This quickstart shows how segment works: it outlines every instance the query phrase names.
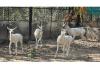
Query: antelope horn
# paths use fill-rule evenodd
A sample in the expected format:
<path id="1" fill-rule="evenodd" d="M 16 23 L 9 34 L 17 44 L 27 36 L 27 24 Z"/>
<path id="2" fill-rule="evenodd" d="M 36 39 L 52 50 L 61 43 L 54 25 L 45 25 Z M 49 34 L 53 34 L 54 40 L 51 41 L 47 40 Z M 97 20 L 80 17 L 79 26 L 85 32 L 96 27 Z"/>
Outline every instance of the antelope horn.
<path id="1" fill-rule="evenodd" d="M 10 30 L 10 29 L 7 25 L 7 29 Z"/>
<path id="2" fill-rule="evenodd" d="M 14 27 L 16 28 L 13 28 L 14 31 L 17 27 Z"/>

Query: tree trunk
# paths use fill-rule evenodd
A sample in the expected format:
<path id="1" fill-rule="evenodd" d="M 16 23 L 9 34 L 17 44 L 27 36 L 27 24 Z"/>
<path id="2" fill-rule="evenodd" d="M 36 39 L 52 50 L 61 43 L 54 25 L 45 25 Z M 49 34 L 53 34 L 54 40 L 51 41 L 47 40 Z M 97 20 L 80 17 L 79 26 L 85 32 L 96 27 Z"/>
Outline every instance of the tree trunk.
<path id="1" fill-rule="evenodd" d="M 78 13 L 77 17 L 77 21 L 76 26 L 79 27 L 80 25 L 80 15 Z"/>

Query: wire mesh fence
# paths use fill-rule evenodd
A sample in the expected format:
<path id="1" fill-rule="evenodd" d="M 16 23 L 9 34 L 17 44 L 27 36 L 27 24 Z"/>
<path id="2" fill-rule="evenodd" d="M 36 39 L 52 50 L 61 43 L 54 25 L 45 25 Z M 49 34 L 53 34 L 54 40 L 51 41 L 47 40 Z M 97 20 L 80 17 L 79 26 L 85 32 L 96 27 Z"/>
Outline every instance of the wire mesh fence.
<path id="1" fill-rule="evenodd" d="M 57 37 L 60 33 L 60 31 L 62 27 L 62 25 L 64 21 L 64 17 L 67 13 L 68 15 L 69 9 L 69 7 L 47 7 L 49 8 L 45 7 L 32 7 L 32 20 L 31 18 L 32 22 L 31 20 L 32 24 L 31 22 L 32 27 L 30 28 L 29 24 L 30 24 L 29 16 L 30 16 L 29 8 L 27 7 L 0 7 L 0 40 L 7 40 L 9 35 L 7 28 L 7 26 L 11 28 L 17 27 L 17 30 L 16 28 L 15 33 L 20 33 L 24 36 L 24 40 L 28 40 L 29 38 L 30 33 L 29 35 L 30 31 L 31 33 L 31 39 L 34 40 L 34 34 L 33 34 L 35 30 L 37 27 L 37 25 L 41 25 L 42 23 L 43 27 L 43 32 L 44 30 L 43 37 L 45 39 L 56 39 Z M 99 15 L 97 18 L 97 23 L 98 27 L 100 25 L 99 20 Z M 31 29 L 33 30 L 28 30 Z"/>

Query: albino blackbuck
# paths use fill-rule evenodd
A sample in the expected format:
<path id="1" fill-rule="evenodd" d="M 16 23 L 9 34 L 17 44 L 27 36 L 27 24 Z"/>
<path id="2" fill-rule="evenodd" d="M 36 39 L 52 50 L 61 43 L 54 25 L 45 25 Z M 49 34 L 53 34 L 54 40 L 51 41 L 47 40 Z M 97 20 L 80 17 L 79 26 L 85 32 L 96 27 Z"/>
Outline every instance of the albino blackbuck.
<path id="1" fill-rule="evenodd" d="M 21 34 L 17 33 L 13 34 L 15 33 L 13 33 L 16 28 L 16 27 L 12 29 L 11 29 L 7 27 L 7 28 L 9 31 L 9 42 L 10 40 L 9 45 L 9 54 L 12 54 L 11 48 L 12 42 L 15 46 L 15 52 L 17 56 L 17 52 L 18 42 L 20 42 L 22 50 L 22 54 L 23 52 L 23 36 Z"/>
<path id="2" fill-rule="evenodd" d="M 65 35 L 66 31 L 67 30 L 63 29 L 62 28 L 61 33 L 58 37 L 57 40 L 57 48 L 55 56 L 55 58 L 58 54 L 58 52 L 60 45 L 64 48 L 61 49 L 63 49 L 63 53 L 65 56 L 65 52 L 67 57 L 69 54 L 70 46 L 74 40 L 75 37 L 73 37 L 69 35 Z"/>
<path id="3" fill-rule="evenodd" d="M 76 37 L 76 36 L 80 36 L 81 38 L 81 39 L 85 40 L 85 35 L 86 31 L 85 31 L 84 27 L 72 28 L 70 28 L 68 24 L 63 24 L 63 28 L 64 26 L 66 28 L 66 32 L 70 35 Z"/>
<path id="4" fill-rule="evenodd" d="M 42 37 L 43 33 L 42 24 L 41 26 L 37 26 L 39 27 L 35 30 L 34 34 L 36 42 L 36 50 L 38 47 L 39 42 L 40 42 L 42 47 Z"/>

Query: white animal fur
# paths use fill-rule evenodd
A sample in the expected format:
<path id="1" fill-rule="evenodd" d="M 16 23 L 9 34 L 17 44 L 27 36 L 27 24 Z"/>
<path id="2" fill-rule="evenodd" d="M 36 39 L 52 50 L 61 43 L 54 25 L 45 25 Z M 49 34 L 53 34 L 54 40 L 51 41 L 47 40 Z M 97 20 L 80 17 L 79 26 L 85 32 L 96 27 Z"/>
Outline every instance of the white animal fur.
<path id="1" fill-rule="evenodd" d="M 76 37 L 76 36 L 80 36 L 82 40 L 83 39 L 84 41 L 85 37 L 84 36 L 86 31 L 85 31 L 84 27 L 74 28 L 70 28 L 68 25 L 67 23 L 66 28 L 68 34 Z M 66 24 L 62 25 L 65 26 L 65 25 Z"/>
<path id="2" fill-rule="evenodd" d="M 70 46 L 73 41 L 75 37 L 73 37 L 69 35 L 65 35 L 66 31 L 67 30 L 63 29 L 62 28 L 61 33 L 58 37 L 57 40 L 57 48 L 55 56 L 56 57 L 58 53 L 59 47 L 61 44 L 63 48 L 63 55 L 66 51 L 66 56 L 68 56 L 70 48 Z"/>
<path id="3" fill-rule="evenodd" d="M 15 47 L 15 50 L 17 56 L 17 50 L 18 42 L 20 42 L 22 50 L 23 53 L 23 36 L 21 34 L 17 33 L 13 34 L 15 33 L 13 33 L 16 28 L 12 29 L 11 29 L 7 27 L 8 31 L 9 29 L 9 35 L 10 33 L 9 38 L 9 42 L 10 40 L 9 47 L 9 54 L 12 54 L 11 48 L 11 44 L 14 43 Z"/>
<path id="4" fill-rule="evenodd" d="M 40 27 L 36 29 L 34 33 L 34 34 L 36 41 L 36 50 L 38 47 L 39 42 L 41 42 L 41 47 L 42 45 L 42 36 L 43 34 L 42 25 L 37 27 Z"/>

